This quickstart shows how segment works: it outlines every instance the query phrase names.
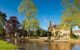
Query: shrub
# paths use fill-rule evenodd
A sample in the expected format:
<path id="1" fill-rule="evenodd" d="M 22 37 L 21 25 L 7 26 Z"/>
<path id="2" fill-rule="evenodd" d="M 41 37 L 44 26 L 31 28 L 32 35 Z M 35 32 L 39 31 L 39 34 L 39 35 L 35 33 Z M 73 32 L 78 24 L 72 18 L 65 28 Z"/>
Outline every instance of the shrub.
<path id="1" fill-rule="evenodd" d="M 71 33 L 70 38 L 77 39 L 80 37 L 75 35 L 76 34 L 72 34 Z"/>

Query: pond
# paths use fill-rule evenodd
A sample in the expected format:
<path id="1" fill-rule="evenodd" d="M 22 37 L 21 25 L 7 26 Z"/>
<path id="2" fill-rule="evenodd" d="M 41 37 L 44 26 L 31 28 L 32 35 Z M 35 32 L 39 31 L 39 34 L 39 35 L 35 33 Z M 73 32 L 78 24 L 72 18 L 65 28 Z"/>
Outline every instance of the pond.
<path id="1" fill-rule="evenodd" d="M 80 44 L 74 44 L 67 42 L 36 42 L 32 41 L 34 42 L 27 41 L 24 39 L 16 39 L 6 38 L 6 42 L 7 41 L 14 44 L 19 46 L 20 47 L 16 50 L 80 50 Z"/>

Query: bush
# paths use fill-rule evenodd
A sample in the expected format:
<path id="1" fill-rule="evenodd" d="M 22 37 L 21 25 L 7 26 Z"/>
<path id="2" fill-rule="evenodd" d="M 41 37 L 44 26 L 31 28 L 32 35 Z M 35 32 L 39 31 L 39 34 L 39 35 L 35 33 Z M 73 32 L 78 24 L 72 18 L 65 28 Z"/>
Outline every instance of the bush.
<path id="1" fill-rule="evenodd" d="M 52 36 L 51 32 L 47 32 L 47 36 Z"/>
<path id="2" fill-rule="evenodd" d="M 70 38 L 77 39 L 80 37 L 75 35 L 76 34 L 72 34 L 71 33 Z"/>

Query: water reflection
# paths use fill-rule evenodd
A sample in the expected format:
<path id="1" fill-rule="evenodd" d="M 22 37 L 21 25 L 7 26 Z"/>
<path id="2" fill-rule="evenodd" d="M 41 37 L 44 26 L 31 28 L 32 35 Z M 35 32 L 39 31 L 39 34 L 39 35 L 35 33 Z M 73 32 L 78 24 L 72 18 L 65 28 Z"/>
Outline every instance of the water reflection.
<path id="1" fill-rule="evenodd" d="M 9 39 L 11 38 L 7 39 L 9 43 L 10 42 L 16 45 L 18 45 L 21 50 L 80 50 L 80 45 L 74 44 L 72 44 L 68 42 L 31 42 L 27 41 L 24 39 Z"/>
<path id="2" fill-rule="evenodd" d="M 80 50 L 80 45 L 76 45 L 71 49 L 74 50 Z"/>
<path id="3" fill-rule="evenodd" d="M 53 43 L 49 44 L 48 48 L 49 46 L 49 49 L 47 50 L 72 50 L 72 45 L 70 43 L 66 42 L 60 42 L 58 43 Z"/>

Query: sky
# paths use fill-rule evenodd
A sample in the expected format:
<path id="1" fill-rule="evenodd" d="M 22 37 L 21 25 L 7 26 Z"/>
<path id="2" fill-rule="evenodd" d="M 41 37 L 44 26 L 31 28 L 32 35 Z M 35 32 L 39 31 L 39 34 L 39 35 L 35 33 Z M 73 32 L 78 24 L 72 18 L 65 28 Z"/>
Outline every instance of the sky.
<path id="1" fill-rule="evenodd" d="M 39 21 L 40 27 L 46 30 L 48 29 L 50 19 L 52 22 L 52 23 L 57 24 L 59 24 L 60 23 L 63 10 L 62 3 L 61 5 L 61 0 L 34 0 L 34 2 L 38 10 L 37 18 Z M 20 4 L 22 0 L 0 0 L 0 9 L 1 11 L 6 13 L 7 17 L 8 20 L 10 16 L 16 16 L 18 19 L 21 24 L 24 19 L 24 15 L 20 14 L 18 11 L 18 7 Z"/>

